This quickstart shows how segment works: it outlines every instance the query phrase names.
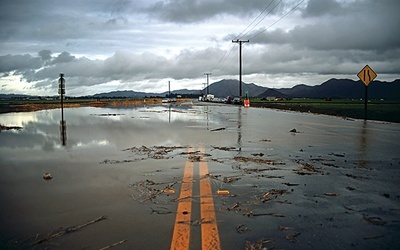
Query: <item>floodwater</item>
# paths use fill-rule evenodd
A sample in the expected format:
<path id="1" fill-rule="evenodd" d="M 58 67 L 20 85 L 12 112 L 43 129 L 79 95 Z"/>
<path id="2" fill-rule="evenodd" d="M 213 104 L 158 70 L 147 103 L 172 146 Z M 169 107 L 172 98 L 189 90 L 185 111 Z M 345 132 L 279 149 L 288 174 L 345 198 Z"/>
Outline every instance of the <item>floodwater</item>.
<path id="1" fill-rule="evenodd" d="M 186 160 L 191 156 L 197 170 L 199 158 L 207 161 L 212 188 L 219 234 L 222 249 L 243 249 L 252 247 L 283 249 L 396 249 L 400 243 L 400 124 L 344 119 L 338 117 L 223 105 L 192 105 L 188 103 L 177 106 L 154 106 L 130 108 L 82 108 L 64 109 L 64 127 L 61 118 L 60 110 L 47 110 L 35 112 L 0 114 L 0 124 L 7 126 L 21 126 L 20 130 L 0 131 L 0 249 L 99 249 L 116 244 L 115 249 L 170 249 L 180 188 Z M 201 249 L 199 194 L 192 196 L 191 249 Z M 199 173 L 195 173 L 193 192 L 198 193 Z M 218 189 L 228 190 L 230 195 L 217 195 Z M 175 192 L 167 193 L 159 192 L 167 186 Z M 48 172 L 53 178 L 47 181 L 42 177 Z M 205 147 L 205 155 L 198 152 L 201 147 Z M 187 154 L 189 147 L 195 151 L 192 155 Z M 95 221 L 104 215 L 107 219 Z"/>

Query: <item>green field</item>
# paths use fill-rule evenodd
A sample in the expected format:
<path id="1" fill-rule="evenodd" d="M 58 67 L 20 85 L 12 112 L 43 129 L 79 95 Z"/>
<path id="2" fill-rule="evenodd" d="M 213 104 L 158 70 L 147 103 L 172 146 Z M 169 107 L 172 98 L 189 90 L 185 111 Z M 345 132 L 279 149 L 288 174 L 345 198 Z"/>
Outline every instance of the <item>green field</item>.
<path id="1" fill-rule="evenodd" d="M 331 115 L 360 119 L 364 119 L 365 114 L 364 107 L 364 101 L 360 100 L 342 100 L 336 99 L 332 100 L 312 99 L 297 99 L 277 101 L 269 101 L 258 99 L 251 99 L 251 106 L 258 106 L 304 112 L 308 112 Z M 367 116 L 369 120 L 374 120 L 394 122 L 400 123 L 400 100 L 393 101 L 379 100 L 372 100 L 368 102 L 367 109 L 368 109 Z"/>

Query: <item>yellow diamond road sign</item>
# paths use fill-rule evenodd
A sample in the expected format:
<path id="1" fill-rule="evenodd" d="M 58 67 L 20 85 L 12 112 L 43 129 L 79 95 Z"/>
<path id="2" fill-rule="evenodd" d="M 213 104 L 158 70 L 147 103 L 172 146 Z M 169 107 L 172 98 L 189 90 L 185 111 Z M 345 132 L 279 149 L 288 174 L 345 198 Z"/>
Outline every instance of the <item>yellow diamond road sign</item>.
<path id="1" fill-rule="evenodd" d="M 367 86 L 377 77 L 377 74 L 368 66 L 370 65 L 366 65 L 357 75 L 362 82 Z"/>

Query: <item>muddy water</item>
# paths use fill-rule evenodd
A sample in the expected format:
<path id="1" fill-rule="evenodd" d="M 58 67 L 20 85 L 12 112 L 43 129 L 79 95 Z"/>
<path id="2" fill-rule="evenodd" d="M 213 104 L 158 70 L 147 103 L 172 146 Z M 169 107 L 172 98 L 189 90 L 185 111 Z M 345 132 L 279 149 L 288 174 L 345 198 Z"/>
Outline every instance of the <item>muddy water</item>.
<path id="1" fill-rule="evenodd" d="M 214 193 L 219 189 L 229 190 L 230 195 L 214 197 L 222 249 L 245 249 L 245 245 L 258 244 L 268 248 L 301 249 L 342 248 L 363 249 L 394 248 L 400 244 L 400 189 L 398 183 L 400 179 L 400 128 L 398 124 L 353 120 L 318 115 L 231 106 L 193 106 L 189 104 L 178 106 L 154 106 L 126 109 L 89 108 L 65 109 L 65 136 L 63 141 L 60 110 L 4 114 L 0 115 L 0 123 L 7 126 L 21 126 L 22 130 L 9 130 L 0 132 L 0 220 L 1 248 L 97 249 L 118 243 L 118 249 L 168 249 L 171 241 L 181 181 L 189 147 L 197 151 L 200 144 L 205 147 L 207 155 L 197 155 L 201 160 L 206 157 Z M 200 249 L 200 234 L 201 220 L 198 209 L 199 196 L 193 195 L 192 249 Z M 77 227 L 104 215 L 108 218 L 53 239 L 45 238 L 69 227 Z M 175 193 L 166 194 L 158 192 L 169 185 Z M 44 173 L 51 173 L 52 179 L 47 181 L 42 178 Z M 199 188 L 194 184 L 194 194 Z"/>

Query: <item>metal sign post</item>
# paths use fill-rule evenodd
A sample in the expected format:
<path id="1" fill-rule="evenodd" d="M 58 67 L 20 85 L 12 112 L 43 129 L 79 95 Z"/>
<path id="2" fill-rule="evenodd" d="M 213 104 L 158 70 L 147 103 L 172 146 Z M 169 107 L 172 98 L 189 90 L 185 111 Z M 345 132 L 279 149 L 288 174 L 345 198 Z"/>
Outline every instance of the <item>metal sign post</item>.
<path id="1" fill-rule="evenodd" d="M 61 104 L 61 108 L 63 111 L 63 102 L 65 91 L 65 83 L 64 74 L 62 73 L 60 73 L 60 77 L 58 81 L 59 85 L 58 93 L 60 94 Z"/>
<path id="2" fill-rule="evenodd" d="M 368 86 L 377 76 L 377 75 L 372 69 L 369 65 L 366 65 L 357 75 L 361 81 L 365 84 L 365 101 L 364 108 L 365 114 L 364 119 L 366 122 L 367 118 L 367 112 L 368 94 Z"/>
<path id="3" fill-rule="evenodd" d="M 65 93 L 65 83 L 64 74 L 61 73 L 58 81 L 59 85 L 58 93 L 60 94 L 61 104 L 61 112 L 60 131 L 60 137 L 63 145 L 65 146 L 66 144 L 66 122 L 64 119 L 63 105 L 63 101 Z"/>

